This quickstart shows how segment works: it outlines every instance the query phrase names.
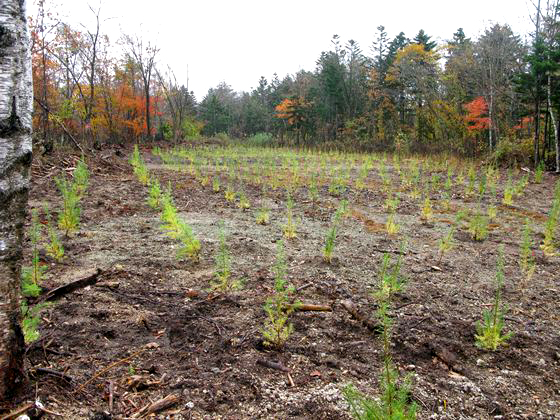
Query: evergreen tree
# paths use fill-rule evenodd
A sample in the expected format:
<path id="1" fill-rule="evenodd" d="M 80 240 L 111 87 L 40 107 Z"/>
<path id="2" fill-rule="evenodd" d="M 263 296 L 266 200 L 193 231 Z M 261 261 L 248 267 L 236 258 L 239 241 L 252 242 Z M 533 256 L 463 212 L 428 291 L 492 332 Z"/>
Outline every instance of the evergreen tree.
<path id="1" fill-rule="evenodd" d="M 426 51 L 430 51 L 434 50 L 437 45 L 436 41 L 431 41 L 431 37 L 425 33 L 424 29 L 420 29 L 420 30 L 413 40 L 415 44 L 423 45 L 423 46 Z"/>

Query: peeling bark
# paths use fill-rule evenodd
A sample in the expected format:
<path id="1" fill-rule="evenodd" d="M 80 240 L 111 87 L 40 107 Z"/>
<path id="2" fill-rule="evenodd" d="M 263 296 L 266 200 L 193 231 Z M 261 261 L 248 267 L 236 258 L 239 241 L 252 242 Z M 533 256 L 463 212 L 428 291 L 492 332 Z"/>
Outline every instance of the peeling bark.
<path id="1" fill-rule="evenodd" d="M 20 311 L 19 307 L 21 262 L 23 229 L 26 211 L 29 185 L 29 173 L 32 155 L 31 151 L 32 95 L 31 62 L 24 0 L 0 0 L 0 401 L 11 399 L 21 386 L 24 378 L 23 361 L 24 341 L 20 326 Z"/>

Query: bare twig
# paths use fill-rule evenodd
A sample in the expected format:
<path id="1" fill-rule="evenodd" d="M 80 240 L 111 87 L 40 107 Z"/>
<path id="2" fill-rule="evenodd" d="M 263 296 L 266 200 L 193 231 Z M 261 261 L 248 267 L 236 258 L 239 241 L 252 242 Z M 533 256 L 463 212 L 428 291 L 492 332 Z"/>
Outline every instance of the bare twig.
<path id="1" fill-rule="evenodd" d="M 119 360 L 111 364 L 110 365 L 94 374 L 92 377 L 77 388 L 76 392 L 82 391 L 85 386 L 92 382 L 97 378 L 105 373 L 114 367 L 127 362 L 147 350 L 147 347 L 140 350 L 125 358 Z"/>
<path id="2" fill-rule="evenodd" d="M 295 387 L 295 385 L 292 377 L 290 373 L 291 372 L 287 372 L 287 376 L 289 380 L 291 387 Z"/>
<path id="3" fill-rule="evenodd" d="M 313 283 L 315 282 L 310 282 L 308 283 L 307 283 L 301 286 L 296 289 L 296 292 L 299 292 L 315 284 Z"/>
<path id="4" fill-rule="evenodd" d="M 35 368 L 31 371 L 33 371 L 39 374 L 39 373 L 51 375 L 59 377 L 69 382 L 73 382 L 74 378 L 62 372 L 57 371 L 52 369 L 37 367 L 39 368 Z"/>
<path id="5" fill-rule="evenodd" d="M 376 333 L 379 331 L 379 324 L 372 320 L 366 315 L 362 314 L 354 303 L 349 300 L 345 300 L 340 302 L 341 306 L 345 309 L 351 314 L 353 318 L 357 320 L 370 331 Z"/>
<path id="6" fill-rule="evenodd" d="M 307 304 L 300 304 L 298 305 L 294 305 L 293 308 L 294 309 L 298 311 L 332 311 L 331 307 L 327 305 Z"/>
<path id="7" fill-rule="evenodd" d="M 23 406 L 1 417 L 0 420 L 7 420 L 12 418 L 16 418 L 19 415 L 34 407 L 36 403 L 28 403 Z"/>
<path id="8" fill-rule="evenodd" d="M 60 417 L 64 417 L 64 415 L 58 413 L 50 410 L 46 408 L 41 404 L 35 404 L 35 407 L 45 413 L 55 416 Z"/>
<path id="9" fill-rule="evenodd" d="M 290 372 L 290 369 L 286 367 L 280 363 L 274 362 L 268 360 L 262 359 L 257 359 L 256 363 L 259 365 L 272 369 L 278 370 L 284 372 Z"/>
<path id="10" fill-rule="evenodd" d="M 177 395 L 171 394 L 166 397 L 157 401 L 154 403 L 146 406 L 132 416 L 132 418 L 141 418 L 153 414 L 157 413 L 171 407 L 180 401 L 180 399 Z"/>
<path id="11" fill-rule="evenodd" d="M 90 270 L 85 277 L 78 279 L 49 291 L 38 299 L 37 303 L 48 301 L 52 301 L 58 299 L 63 296 L 76 290 L 95 284 L 103 271 L 98 268 L 94 271 Z"/>
<path id="12" fill-rule="evenodd" d="M 114 392 L 114 385 L 113 381 L 110 380 L 108 385 L 109 397 L 109 402 L 108 400 L 109 406 L 109 413 L 112 414 L 113 410 Z"/>

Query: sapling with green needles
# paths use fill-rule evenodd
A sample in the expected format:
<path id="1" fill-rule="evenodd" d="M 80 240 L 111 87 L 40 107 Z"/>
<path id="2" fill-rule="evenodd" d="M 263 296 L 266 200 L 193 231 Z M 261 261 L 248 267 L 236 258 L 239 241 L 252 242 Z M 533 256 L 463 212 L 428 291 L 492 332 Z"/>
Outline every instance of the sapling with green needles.
<path id="1" fill-rule="evenodd" d="M 160 184 L 157 178 L 153 177 L 150 182 L 149 194 L 148 199 L 148 204 L 151 208 L 155 209 L 159 209 L 161 207 L 161 203 L 162 193 Z"/>
<path id="2" fill-rule="evenodd" d="M 329 185 L 328 190 L 329 195 L 334 196 L 332 197 L 337 197 L 344 193 L 346 190 L 346 183 L 343 177 L 342 176 L 341 172 L 337 172 L 336 176 L 331 181 Z"/>
<path id="3" fill-rule="evenodd" d="M 162 195 L 161 202 L 161 213 L 160 218 L 164 224 L 162 227 L 173 239 L 175 234 L 178 230 L 178 217 L 177 210 L 173 202 L 171 192 L 168 188 L 167 191 Z"/>
<path id="4" fill-rule="evenodd" d="M 502 203 L 510 206 L 514 204 L 513 203 L 514 188 L 512 185 L 511 174 L 508 178 L 506 185 L 504 189 L 503 198 Z"/>
<path id="5" fill-rule="evenodd" d="M 397 193 L 393 193 L 392 190 L 389 190 L 384 205 L 385 210 L 390 213 L 394 213 L 397 209 L 399 204 L 399 197 Z"/>
<path id="6" fill-rule="evenodd" d="M 440 175 L 436 173 L 432 173 L 431 177 L 431 181 L 430 188 L 431 186 L 431 191 L 438 191 L 440 182 Z"/>
<path id="7" fill-rule="evenodd" d="M 487 208 L 487 214 L 489 221 L 495 220 L 497 216 L 497 208 L 495 204 L 490 204 Z"/>
<path id="8" fill-rule="evenodd" d="M 228 185 L 228 186 L 224 194 L 225 198 L 228 202 L 232 202 L 235 200 L 236 196 L 236 194 L 231 185 Z"/>
<path id="9" fill-rule="evenodd" d="M 471 196 L 474 191 L 474 189 L 476 181 L 476 172 L 474 166 L 470 166 L 468 173 L 468 182 L 466 186 L 465 193 L 466 196 Z"/>
<path id="10" fill-rule="evenodd" d="M 415 201 L 421 197 L 421 191 L 415 186 L 412 190 L 409 195 L 412 201 Z"/>
<path id="11" fill-rule="evenodd" d="M 179 250 L 177 252 L 177 258 L 182 259 L 187 258 L 195 262 L 199 261 L 199 256 L 201 248 L 200 242 L 194 235 L 192 229 L 190 225 L 184 221 L 179 219 L 178 223 L 177 238 L 181 243 Z"/>
<path id="12" fill-rule="evenodd" d="M 201 247 L 200 241 L 195 236 L 190 225 L 179 218 L 177 210 L 175 206 L 169 188 L 162 196 L 162 203 L 161 220 L 165 223 L 162 227 L 166 232 L 169 237 L 180 241 L 180 247 L 177 253 L 177 258 L 180 259 L 188 258 L 196 262 L 198 261 Z"/>
<path id="13" fill-rule="evenodd" d="M 337 211 L 340 215 L 341 218 L 343 218 L 347 217 L 349 210 L 349 204 L 348 200 L 345 199 L 340 201 L 339 207 Z"/>
<path id="14" fill-rule="evenodd" d="M 523 288 L 529 283 L 533 276 L 536 268 L 536 264 L 533 249 L 534 243 L 532 239 L 533 234 L 530 223 L 529 218 L 526 218 L 522 234 L 522 240 L 520 245 L 519 258 L 519 266 L 524 277 L 521 282 L 521 288 Z"/>
<path id="15" fill-rule="evenodd" d="M 208 175 L 204 176 L 200 176 L 198 180 L 202 187 L 206 187 L 210 182 L 210 176 Z"/>
<path id="16" fill-rule="evenodd" d="M 90 175 L 87 165 L 85 164 L 85 160 L 83 156 L 78 162 L 76 167 L 73 172 L 73 185 L 76 191 L 76 193 L 80 198 L 84 195 L 89 183 L 89 179 Z"/>
<path id="17" fill-rule="evenodd" d="M 47 254 L 53 258 L 58 262 L 61 262 L 64 256 L 64 248 L 62 243 L 51 220 L 51 216 L 47 204 L 44 208 L 46 217 L 46 223 L 48 238 L 48 242 L 45 247 Z"/>
<path id="18" fill-rule="evenodd" d="M 239 200 L 238 204 L 237 204 L 239 208 L 245 210 L 250 208 L 252 206 L 251 205 L 245 193 L 245 192 L 242 191 L 239 195 Z"/>
<path id="19" fill-rule="evenodd" d="M 529 183 L 529 175 L 525 174 L 518 182 L 515 186 L 514 188 L 514 192 L 516 196 L 522 196 L 525 191 L 525 190 Z"/>
<path id="20" fill-rule="evenodd" d="M 264 344 L 277 349 L 281 349 L 293 332 L 293 325 L 288 321 L 291 314 L 297 307 L 299 303 L 290 304 L 289 294 L 293 291 L 293 288 L 288 286 L 286 276 L 287 266 L 286 266 L 283 241 L 277 241 L 276 260 L 274 267 L 275 281 L 274 290 L 274 294 L 266 300 L 264 307 L 265 312 L 267 316 L 264 323 L 264 327 L 262 331 Z"/>
<path id="21" fill-rule="evenodd" d="M 499 346 L 504 345 L 513 335 L 512 331 L 503 335 L 504 323 L 504 315 L 505 311 L 502 306 L 501 297 L 504 280 L 504 255 L 503 246 L 500 246 L 497 264 L 497 269 L 495 278 L 496 288 L 492 309 L 483 311 L 483 320 L 476 325 L 475 345 L 483 349 L 495 351 Z"/>
<path id="22" fill-rule="evenodd" d="M 325 245 L 323 249 L 323 257 L 326 262 L 331 263 L 335 244 L 337 229 L 337 222 L 333 221 L 327 233 L 325 241 Z"/>
<path id="23" fill-rule="evenodd" d="M 444 187 L 446 191 L 450 193 L 452 189 L 453 185 L 453 171 L 452 167 L 449 167 L 447 173 L 446 181 L 445 182 Z"/>
<path id="24" fill-rule="evenodd" d="M 444 254 L 450 251 L 454 246 L 454 240 L 455 226 L 451 226 L 448 231 L 438 242 L 439 254 L 438 265 L 440 264 L 443 258 Z"/>
<path id="25" fill-rule="evenodd" d="M 297 237 L 297 230 L 294 219 L 293 211 L 294 203 L 291 197 L 291 194 L 287 190 L 286 217 L 286 223 L 283 227 L 283 231 L 284 235 L 287 239 L 292 239 Z"/>
<path id="26" fill-rule="evenodd" d="M 48 306 L 49 306 L 49 303 L 44 303 L 36 304 L 31 307 L 28 304 L 26 299 L 22 299 L 20 307 L 22 315 L 21 327 L 24 336 L 24 340 L 27 345 L 39 339 L 40 338 L 40 334 L 38 330 L 41 320 L 40 316 L 40 312 Z"/>
<path id="27" fill-rule="evenodd" d="M 493 198 L 496 198 L 497 194 L 497 185 L 499 178 L 499 171 L 491 165 L 487 167 L 486 174 L 487 182 L 490 193 Z"/>
<path id="28" fill-rule="evenodd" d="M 141 157 L 138 146 L 139 145 L 135 144 L 133 149 L 133 153 L 132 153 L 130 158 L 129 159 L 129 163 L 134 167 L 138 165 L 140 163 Z M 165 154 L 161 156 L 165 164 L 167 156 L 169 155 Z"/>
<path id="29" fill-rule="evenodd" d="M 468 230 L 472 238 L 476 241 L 484 241 L 488 236 L 488 226 L 489 222 L 488 217 L 481 211 L 480 204 L 477 209 L 471 217 Z"/>
<path id="30" fill-rule="evenodd" d="M 358 176 L 356 179 L 355 187 L 359 190 L 363 190 L 365 187 L 365 181 L 368 175 L 369 171 L 369 167 L 367 163 L 364 163 L 360 168 Z"/>
<path id="31" fill-rule="evenodd" d="M 139 182 L 143 185 L 147 186 L 149 183 L 150 179 L 150 175 L 148 169 L 141 156 L 140 157 L 138 163 L 134 166 L 133 167 L 133 171 L 134 173 L 137 177 Z"/>
<path id="32" fill-rule="evenodd" d="M 442 206 L 445 211 L 449 211 L 451 208 L 451 196 L 449 192 L 447 191 L 445 191 L 441 194 L 443 195 Z"/>
<path id="33" fill-rule="evenodd" d="M 66 236 L 78 230 L 81 210 L 79 206 L 79 201 L 80 199 L 73 184 L 67 180 L 63 175 L 55 179 L 55 182 L 63 198 L 63 209 L 59 212 L 58 223 L 59 228 L 65 232 Z"/>
<path id="34" fill-rule="evenodd" d="M 332 218 L 331 225 L 327 233 L 325 241 L 325 245 L 323 249 L 323 256 L 325 261 L 329 263 L 332 261 L 332 255 L 334 250 L 337 232 L 340 223 L 346 211 L 347 201 L 343 200 L 339 208 L 335 213 Z"/>
<path id="35" fill-rule="evenodd" d="M 438 241 L 439 255 L 438 264 L 440 264 L 443 258 L 444 254 L 450 251 L 455 245 L 454 239 L 454 235 L 458 227 L 460 227 L 461 222 L 465 215 L 465 211 L 459 211 L 456 216 L 454 224 L 450 226 L 448 232 Z"/>
<path id="36" fill-rule="evenodd" d="M 394 286 L 395 283 L 402 285 L 402 279 L 400 273 L 400 261 L 390 270 L 390 256 L 386 253 L 383 258 L 382 267 L 378 289 L 374 294 L 379 306 L 376 314 L 381 324 L 382 353 L 383 359 L 380 380 L 381 394 L 379 399 L 372 399 L 356 390 L 352 385 L 348 385 L 343 389 L 343 394 L 350 407 L 351 416 L 359 420 L 379 420 L 390 419 L 411 420 L 416 418 L 416 405 L 410 402 L 411 386 L 410 378 L 406 377 L 400 380 L 398 371 L 392 360 L 391 342 L 393 321 L 390 316 L 390 311 L 393 295 L 396 290 Z"/>
<path id="37" fill-rule="evenodd" d="M 34 208 L 32 211 L 31 226 L 29 231 L 29 235 L 32 245 L 32 256 L 31 267 L 23 267 L 21 274 L 22 284 L 22 294 L 25 296 L 30 296 L 34 297 L 38 296 L 41 290 L 40 285 L 42 281 L 42 276 L 46 268 L 40 265 L 39 252 L 39 243 L 41 239 L 41 225 L 38 219 L 38 211 Z"/>
<path id="38" fill-rule="evenodd" d="M 213 179 L 212 185 L 212 189 L 214 193 L 218 193 L 220 190 L 220 181 L 219 177 L 215 176 Z"/>
<path id="39" fill-rule="evenodd" d="M 398 224 L 396 220 L 395 212 L 391 211 L 388 215 L 385 227 L 386 225 L 386 230 L 389 235 L 393 235 L 397 234 L 400 230 L 400 226 Z"/>
<path id="40" fill-rule="evenodd" d="M 41 234 L 41 226 L 38 220 L 38 212 L 34 209 L 32 212 L 32 224 L 29 233 L 32 244 L 32 266 L 23 268 L 21 274 L 21 290 L 23 298 L 21 301 L 22 323 L 21 324 L 25 342 L 30 343 L 37 340 L 39 337 L 38 327 L 40 323 L 39 313 L 48 304 L 44 303 L 29 307 L 26 298 L 31 297 L 35 298 L 39 296 L 41 292 L 40 286 L 42 275 L 46 268 L 40 265 L 38 246 Z"/>
<path id="41" fill-rule="evenodd" d="M 266 208 L 262 208 L 257 211 L 256 216 L 256 223 L 260 225 L 268 225 L 270 220 L 270 210 Z"/>
<path id="42" fill-rule="evenodd" d="M 483 199 L 487 189 L 487 172 L 485 171 L 484 170 L 478 180 L 478 190 L 479 200 Z"/>
<path id="43" fill-rule="evenodd" d="M 540 247 L 545 255 L 550 257 L 556 255 L 555 237 L 558 224 L 560 220 L 560 181 L 557 181 L 556 185 L 554 198 L 544 229 L 544 236 L 543 243 Z"/>
<path id="44" fill-rule="evenodd" d="M 421 211 L 421 215 L 420 217 L 423 222 L 428 223 L 430 222 L 433 216 L 433 213 L 431 201 L 429 195 L 427 194 L 424 200 L 424 203 Z"/>
<path id="45" fill-rule="evenodd" d="M 378 287 L 373 296 L 382 301 L 386 299 L 390 299 L 393 294 L 402 291 L 403 287 L 406 282 L 406 278 L 402 275 L 401 270 L 403 261 L 402 260 L 402 255 L 404 255 L 406 250 L 406 243 L 401 243 L 400 252 L 395 262 L 393 262 L 390 254 L 385 253 L 382 258 L 381 267 L 378 274 Z"/>
<path id="46" fill-rule="evenodd" d="M 543 161 L 541 161 L 537 166 L 535 170 L 534 177 L 534 182 L 538 184 L 542 183 L 543 181 L 545 166 Z"/>
<path id="47" fill-rule="evenodd" d="M 458 185 L 460 185 L 464 184 L 465 180 L 465 177 L 464 168 L 461 168 L 458 173 L 456 180 Z"/>
<path id="48" fill-rule="evenodd" d="M 219 238 L 219 247 L 215 259 L 215 265 L 214 278 L 215 280 L 212 286 L 215 289 L 223 291 L 229 291 L 239 289 L 241 285 L 240 281 L 232 279 L 231 256 L 227 244 L 224 223 L 220 223 Z"/>
<path id="49" fill-rule="evenodd" d="M 311 178 L 310 183 L 308 188 L 308 192 L 309 198 L 312 202 L 312 203 L 316 203 L 318 201 L 319 195 L 319 190 L 317 184 L 317 178 L 314 174 Z"/>

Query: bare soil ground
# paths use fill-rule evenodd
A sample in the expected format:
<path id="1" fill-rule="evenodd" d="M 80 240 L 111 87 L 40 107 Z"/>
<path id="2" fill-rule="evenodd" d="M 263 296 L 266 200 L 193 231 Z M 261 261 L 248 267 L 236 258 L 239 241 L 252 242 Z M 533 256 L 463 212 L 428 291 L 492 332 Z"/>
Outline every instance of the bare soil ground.
<path id="1" fill-rule="evenodd" d="M 445 234 L 454 216 L 435 208 L 435 221 L 428 225 L 419 221 L 420 207 L 403 196 L 396 212 L 402 233 L 393 237 L 385 234 L 384 196 L 369 181 L 366 191 L 347 190 L 351 215 L 344 220 L 336 245 L 333 264 L 324 263 L 321 252 L 327 228 L 340 198 L 330 197 L 323 188 L 318 204 L 310 202 L 304 188 L 294 195 L 298 237 L 286 242 L 289 280 L 298 289 L 295 297 L 303 302 L 330 305 L 332 312 L 297 312 L 291 315 L 295 330 L 283 351 L 272 351 L 262 346 L 263 304 L 272 291 L 276 242 L 282 238 L 280 225 L 284 223 L 285 197 L 280 191 L 263 196 L 259 188 L 248 186 L 245 190 L 253 206 L 245 212 L 212 191 L 211 185 L 203 187 L 186 173 L 166 169 L 157 158 L 147 156 L 151 171 L 164 184 L 171 180 L 177 207 L 203 244 L 199 264 L 175 259 L 176 243 L 160 230 L 159 214 L 146 204 L 147 188 L 139 184 L 127 162 L 128 151 L 106 150 L 88 161 L 93 172 L 84 202 L 80 234 L 65 240 L 66 258 L 60 265 L 44 257 L 48 269 L 44 286 L 48 290 L 77 278 L 92 267 L 104 270 L 97 284 L 66 295 L 43 313 L 39 340 L 31 345 L 26 354 L 30 375 L 30 402 L 37 396 L 46 407 L 68 419 L 130 418 L 147 405 L 169 395 L 178 396 L 178 402 L 155 417 L 181 419 L 242 419 L 255 418 L 350 419 L 340 390 L 349 382 L 365 393 L 378 396 L 378 378 L 382 362 L 380 338 L 350 316 L 339 303 L 349 299 L 373 317 L 377 305 L 371 295 L 383 253 L 397 254 L 405 233 L 408 241 L 403 270 L 408 279 L 405 290 L 396 297 L 391 313 L 394 317 L 393 358 L 401 373 L 410 373 L 420 418 L 455 419 L 560 419 L 560 258 L 544 258 L 537 249 L 537 270 L 530 284 L 521 291 L 518 262 L 520 229 L 526 216 L 531 217 L 539 234 L 551 202 L 555 177 L 546 173 L 544 184 L 531 184 L 513 206 L 500 206 L 498 219 L 485 242 L 474 242 L 465 230 L 457 233 L 457 246 L 438 263 L 437 241 Z M 493 353 L 475 347 L 475 324 L 492 302 L 498 245 L 505 246 L 505 277 L 506 329 L 515 333 L 508 345 Z M 225 221 L 235 277 L 245 279 L 245 288 L 229 295 L 196 293 L 207 289 L 212 279 L 220 219 Z M 59 169 L 73 166 L 73 160 L 44 162 L 35 166 L 30 205 L 39 208 L 46 202 L 55 210 L 61 204 L 53 180 Z M 266 226 L 255 225 L 254 210 L 264 204 L 271 209 L 271 223 Z M 475 205 L 463 197 L 463 188 L 455 187 L 452 209 Z M 290 369 L 290 374 L 262 366 L 257 360 L 278 362 Z M 66 378 L 33 370 L 40 367 L 66 373 Z"/>

